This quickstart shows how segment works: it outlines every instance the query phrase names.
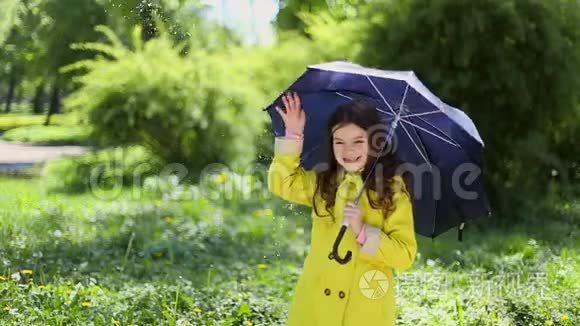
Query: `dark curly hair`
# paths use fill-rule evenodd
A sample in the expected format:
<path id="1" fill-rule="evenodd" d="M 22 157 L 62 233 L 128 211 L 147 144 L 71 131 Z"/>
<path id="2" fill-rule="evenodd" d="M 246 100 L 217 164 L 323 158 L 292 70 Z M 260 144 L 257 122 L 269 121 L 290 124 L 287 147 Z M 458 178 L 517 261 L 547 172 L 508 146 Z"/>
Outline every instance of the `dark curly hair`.
<path id="1" fill-rule="evenodd" d="M 367 131 L 369 152 L 365 166 L 361 173 L 363 180 L 371 173 L 365 188 L 366 195 L 372 208 L 376 209 L 381 208 L 383 212 L 383 219 L 387 218 L 394 209 L 393 200 L 394 191 L 392 187 L 396 170 L 402 162 L 395 156 L 392 150 L 392 143 L 386 144 L 386 134 L 389 130 L 387 123 L 381 119 L 381 114 L 375 109 L 375 105 L 370 100 L 362 99 L 356 99 L 339 106 L 329 119 L 326 129 L 327 156 L 323 171 L 316 171 L 316 190 L 314 196 L 320 195 L 326 202 L 325 209 L 335 219 L 332 208 L 335 204 L 336 194 L 338 186 L 336 178 L 339 168 L 332 145 L 333 131 L 336 127 L 352 123 Z M 320 215 L 313 197 L 313 208 L 318 216 L 328 216 L 328 214 Z M 376 196 L 371 196 L 370 190 L 376 191 Z M 378 156 L 378 160 L 372 172 L 371 169 Z"/>

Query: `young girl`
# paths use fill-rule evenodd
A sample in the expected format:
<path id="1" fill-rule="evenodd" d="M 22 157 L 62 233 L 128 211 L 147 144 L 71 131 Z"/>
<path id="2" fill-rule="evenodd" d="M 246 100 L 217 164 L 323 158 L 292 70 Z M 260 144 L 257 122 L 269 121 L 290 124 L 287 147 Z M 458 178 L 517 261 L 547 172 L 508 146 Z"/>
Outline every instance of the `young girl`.
<path id="1" fill-rule="evenodd" d="M 268 172 L 268 185 L 271 192 L 288 201 L 312 207 L 312 222 L 311 245 L 290 306 L 287 326 L 328 325 L 394 325 L 396 316 L 393 269 L 408 270 L 414 262 L 417 248 L 415 234 L 411 199 L 401 176 L 394 174 L 399 162 L 391 153 L 374 153 L 372 131 L 383 125 L 377 112 L 370 103 L 356 100 L 338 107 L 330 119 L 327 127 L 328 139 L 330 140 L 327 167 L 324 171 L 306 170 L 299 165 L 303 142 L 303 134 L 306 118 L 297 93 L 283 95 L 284 109 L 276 108 L 283 118 L 286 130 L 285 137 L 275 137 L 274 156 Z M 333 244 L 343 222 L 349 226 L 339 246 L 339 256 L 343 258 L 348 250 L 352 252 L 351 260 L 344 264 L 339 263 L 332 254 Z M 353 202 L 378 155 L 379 159 L 357 206 Z"/>

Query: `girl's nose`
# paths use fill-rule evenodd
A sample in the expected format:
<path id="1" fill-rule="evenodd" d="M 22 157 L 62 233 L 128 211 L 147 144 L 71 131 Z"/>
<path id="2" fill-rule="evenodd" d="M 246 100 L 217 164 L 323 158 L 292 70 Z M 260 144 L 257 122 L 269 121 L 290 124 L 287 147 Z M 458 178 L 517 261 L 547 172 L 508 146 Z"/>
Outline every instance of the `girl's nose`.
<path id="1" fill-rule="evenodd" d="M 351 155 L 356 154 L 357 152 L 357 148 L 354 146 L 350 146 L 346 148 L 345 153 Z"/>

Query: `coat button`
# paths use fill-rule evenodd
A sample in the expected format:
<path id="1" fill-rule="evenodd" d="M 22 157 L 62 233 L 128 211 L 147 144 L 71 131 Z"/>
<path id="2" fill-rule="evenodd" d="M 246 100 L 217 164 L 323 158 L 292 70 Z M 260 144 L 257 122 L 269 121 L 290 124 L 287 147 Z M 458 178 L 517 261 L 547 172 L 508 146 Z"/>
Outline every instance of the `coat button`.
<path id="1" fill-rule="evenodd" d="M 339 294 L 339 296 L 341 299 L 345 297 L 345 293 L 342 291 L 340 291 Z"/>
<path id="2" fill-rule="evenodd" d="M 330 252 L 328 256 L 328 259 L 333 260 L 334 258 L 334 256 L 332 252 Z"/>
<path id="3" fill-rule="evenodd" d="M 327 287 L 324 291 L 324 292 L 328 297 L 331 293 L 331 290 L 328 288 Z"/>

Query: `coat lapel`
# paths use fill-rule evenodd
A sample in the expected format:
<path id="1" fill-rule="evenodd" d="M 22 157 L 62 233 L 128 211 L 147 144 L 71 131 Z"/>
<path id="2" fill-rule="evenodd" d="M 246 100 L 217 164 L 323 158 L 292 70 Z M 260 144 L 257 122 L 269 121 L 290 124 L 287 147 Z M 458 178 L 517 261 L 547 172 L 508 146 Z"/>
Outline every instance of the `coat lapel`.
<path id="1" fill-rule="evenodd" d="M 337 177 L 340 183 L 337 189 L 335 202 L 334 209 L 334 214 L 337 218 L 337 221 L 343 222 L 343 211 L 347 203 L 355 200 L 356 196 L 360 190 L 363 186 L 362 176 L 360 172 L 350 172 L 346 171 L 342 168 L 339 168 L 337 175 Z M 363 207 L 365 202 L 366 196 L 362 195 L 358 206 Z"/>

